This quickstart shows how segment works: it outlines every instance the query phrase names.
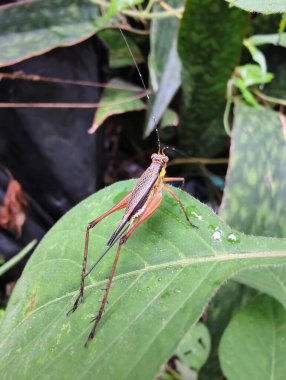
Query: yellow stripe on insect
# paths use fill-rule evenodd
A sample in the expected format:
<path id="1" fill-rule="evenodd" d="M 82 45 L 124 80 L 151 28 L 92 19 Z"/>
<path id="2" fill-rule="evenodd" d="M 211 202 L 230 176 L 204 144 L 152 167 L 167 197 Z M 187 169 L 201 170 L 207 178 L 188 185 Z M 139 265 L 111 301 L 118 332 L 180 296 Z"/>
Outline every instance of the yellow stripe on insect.
<path id="1" fill-rule="evenodd" d="M 165 167 L 164 169 L 163 167 L 160 173 L 160 177 L 164 177 L 166 173 Z"/>

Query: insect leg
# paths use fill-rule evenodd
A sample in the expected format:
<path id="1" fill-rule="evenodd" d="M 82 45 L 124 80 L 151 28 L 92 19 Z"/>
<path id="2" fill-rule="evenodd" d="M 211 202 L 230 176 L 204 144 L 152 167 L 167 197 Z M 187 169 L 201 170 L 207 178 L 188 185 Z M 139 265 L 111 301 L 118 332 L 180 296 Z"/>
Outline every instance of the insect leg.
<path id="1" fill-rule="evenodd" d="M 164 178 L 163 181 L 165 183 L 177 182 L 181 182 L 181 189 L 184 190 L 185 182 L 185 178 L 179 177 L 175 177 L 173 178 Z"/>
<path id="2" fill-rule="evenodd" d="M 142 214 L 137 221 L 130 229 L 126 234 L 121 237 L 114 262 L 109 276 L 107 285 L 100 308 L 94 320 L 94 324 L 85 344 L 85 348 L 89 341 L 94 338 L 97 326 L 100 321 L 105 308 L 112 281 L 116 268 L 122 246 L 128 239 L 134 231 L 140 224 L 151 216 L 156 210 L 159 206 L 161 202 L 162 198 L 162 194 L 161 190 L 155 192 L 152 199 L 146 207 L 145 211 Z"/>
<path id="3" fill-rule="evenodd" d="M 86 274 L 86 268 L 88 253 L 89 237 L 89 233 L 91 229 L 95 227 L 96 224 L 112 213 L 116 211 L 126 207 L 130 198 L 131 194 L 131 192 L 128 193 L 128 194 L 123 197 L 120 201 L 109 210 L 101 216 L 94 220 L 89 223 L 87 227 L 86 233 L 84 253 L 82 267 L 82 269 L 80 287 L 79 293 L 72 307 L 67 313 L 67 315 L 76 310 L 82 299 L 83 298 L 85 281 L 86 276 L 91 272 L 91 270 L 89 271 L 87 275 Z M 106 254 L 109 249 L 106 250 L 106 251 L 101 257 L 98 261 L 98 263 L 105 254 Z M 93 265 L 92 269 L 96 266 L 94 265 Z"/>
<path id="4" fill-rule="evenodd" d="M 188 222 L 192 227 L 197 228 L 199 228 L 191 222 L 187 213 L 185 209 L 185 208 L 180 200 L 180 199 L 169 187 L 165 186 L 162 188 L 167 191 L 178 203 L 184 213 L 185 216 Z"/>
<path id="5" fill-rule="evenodd" d="M 101 306 L 94 320 L 94 323 L 89 335 L 86 341 L 84 346 L 87 347 L 88 341 L 94 338 L 96 328 L 101 318 L 104 311 L 112 281 L 116 268 L 120 253 L 122 245 L 125 242 L 121 242 L 122 238 L 120 240 L 115 259 L 108 279 L 107 287 L 106 287 Z"/>

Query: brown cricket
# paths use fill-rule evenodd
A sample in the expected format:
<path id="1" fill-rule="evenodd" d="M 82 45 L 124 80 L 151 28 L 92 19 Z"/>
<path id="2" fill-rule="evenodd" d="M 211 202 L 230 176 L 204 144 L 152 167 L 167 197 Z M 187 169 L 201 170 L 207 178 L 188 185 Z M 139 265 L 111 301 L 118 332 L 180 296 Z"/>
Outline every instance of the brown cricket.
<path id="1" fill-rule="evenodd" d="M 75 311 L 83 298 L 85 279 L 108 251 L 119 240 L 116 256 L 112 267 L 99 311 L 93 321 L 93 325 L 85 345 L 86 346 L 89 340 L 93 339 L 96 329 L 104 311 L 111 285 L 115 272 L 122 246 L 128 239 L 136 229 L 156 211 L 160 204 L 162 199 L 162 190 L 166 191 L 175 199 L 182 210 L 189 224 L 193 227 L 195 227 L 191 222 L 183 205 L 179 198 L 166 184 L 172 182 L 180 182 L 183 190 L 185 179 L 180 177 L 172 178 L 165 177 L 168 158 L 164 152 L 164 149 L 159 148 L 158 153 L 152 154 L 151 158 L 152 163 L 141 176 L 138 180 L 133 190 L 126 195 L 116 204 L 109 210 L 99 217 L 89 223 L 87 227 L 86 234 L 84 254 L 82 267 L 81 282 L 79 294 L 74 304 L 69 313 Z M 106 217 L 114 212 L 125 208 L 125 213 L 119 225 L 110 238 L 107 243 L 108 248 L 92 267 L 87 273 L 86 268 L 88 252 L 89 236 L 90 231 L 98 223 Z"/>

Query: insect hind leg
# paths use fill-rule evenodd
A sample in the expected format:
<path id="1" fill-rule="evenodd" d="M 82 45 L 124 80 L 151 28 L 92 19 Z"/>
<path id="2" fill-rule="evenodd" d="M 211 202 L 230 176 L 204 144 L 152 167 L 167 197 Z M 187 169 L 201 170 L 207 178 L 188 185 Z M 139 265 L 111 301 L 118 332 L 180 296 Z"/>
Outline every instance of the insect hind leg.
<path id="1" fill-rule="evenodd" d="M 85 280 L 87 276 L 96 265 L 97 263 L 93 265 L 91 270 L 86 274 L 86 269 L 88 254 L 89 240 L 89 236 L 90 230 L 94 228 L 98 223 L 106 217 L 114 212 L 126 207 L 129 201 L 131 196 L 131 192 L 127 193 L 122 199 L 109 210 L 105 213 L 99 217 L 89 223 L 86 230 L 85 244 L 81 275 L 80 288 L 79 293 L 71 309 L 67 313 L 67 315 L 74 312 L 78 307 L 82 300 L 84 294 Z M 109 250 L 113 246 L 111 245 L 101 257 L 98 262 L 102 259 L 102 258 Z"/>

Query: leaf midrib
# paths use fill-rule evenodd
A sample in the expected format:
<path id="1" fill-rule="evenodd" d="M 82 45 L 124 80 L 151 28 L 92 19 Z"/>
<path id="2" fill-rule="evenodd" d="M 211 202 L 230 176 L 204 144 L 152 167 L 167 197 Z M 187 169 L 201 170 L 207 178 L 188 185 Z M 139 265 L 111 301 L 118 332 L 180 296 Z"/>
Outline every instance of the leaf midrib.
<path id="1" fill-rule="evenodd" d="M 245 260 L 264 258 L 273 258 L 286 257 L 286 251 L 275 251 L 275 253 L 271 253 L 262 251 L 264 252 L 255 253 L 251 252 L 245 253 L 241 253 L 211 256 L 198 257 L 194 258 L 189 258 L 178 260 L 171 262 L 167 262 L 153 265 L 149 265 L 143 268 L 135 270 L 114 276 L 113 282 L 126 278 L 162 269 L 166 269 L 178 267 L 186 267 L 186 266 L 202 264 L 209 262 L 220 262 L 247 259 Z M 67 293 L 65 295 L 56 298 L 36 308 L 30 313 L 28 318 L 24 319 L 13 329 L 10 332 L 2 341 L 1 347 L 11 334 L 19 327 L 29 318 L 37 312 L 48 306 L 65 298 L 75 295 L 79 291 L 75 289 L 75 291 Z M 104 285 L 109 279 L 104 279 L 106 280 L 99 281 L 85 287 L 85 289 L 90 289 L 94 287 Z M 63 259 L 57 258 L 49 260 L 50 262 L 55 261 L 65 261 L 69 259 L 61 258 Z M 40 265 L 44 263 L 39 263 Z M 46 261 L 44 264 L 46 265 Z"/>

